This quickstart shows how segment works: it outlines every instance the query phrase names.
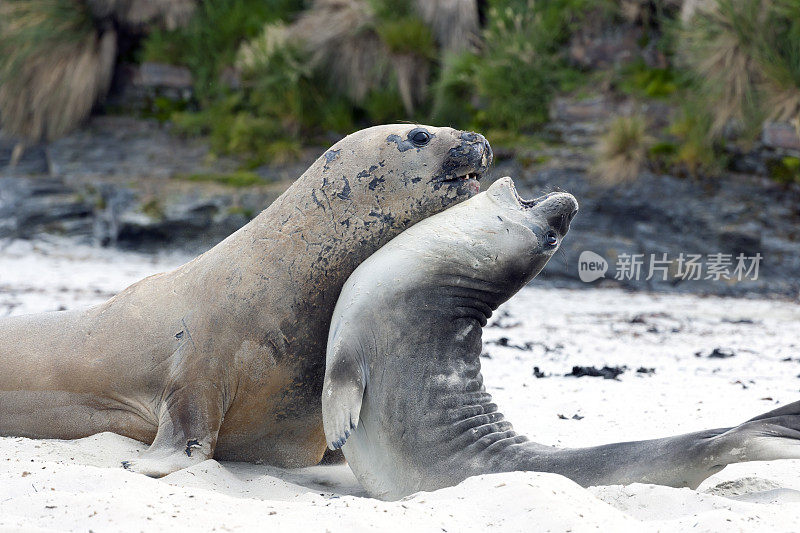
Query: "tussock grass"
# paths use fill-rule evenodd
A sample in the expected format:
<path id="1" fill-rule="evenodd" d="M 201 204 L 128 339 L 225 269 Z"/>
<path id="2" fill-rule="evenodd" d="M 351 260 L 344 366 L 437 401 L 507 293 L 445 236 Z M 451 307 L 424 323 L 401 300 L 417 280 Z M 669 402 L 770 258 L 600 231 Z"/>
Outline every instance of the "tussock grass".
<path id="1" fill-rule="evenodd" d="M 219 79 L 223 69 L 234 64 L 238 50 L 243 43 L 258 36 L 266 24 L 292 16 L 303 7 L 303 0 L 208 0 L 200 3 L 187 23 L 175 30 L 157 29 L 150 32 L 139 53 L 141 61 L 152 61 L 183 65 L 191 69 L 195 82 L 195 94 L 203 105 L 209 105 L 229 90 Z"/>
<path id="2" fill-rule="evenodd" d="M 32 141 L 56 138 L 70 131 L 88 116 L 95 102 L 106 94 L 111 80 L 116 53 L 116 34 L 112 28 L 101 31 L 96 30 L 87 5 L 73 0 L 17 0 L 0 2 L 0 119 L 5 129 L 13 135 Z"/>
<path id="3" fill-rule="evenodd" d="M 152 23 L 157 23 L 169 29 L 174 29 L 187 23 L 194 11 L 197 1 L 193 0 L 85 0 L 93 15 L 96 19 L 111 18 L 128 26 L 139 26 Z"/>
<path id="4" fill-rule="evenodd" d="M 310 54 L 311 65 L 315 68 L 319 68 L 323 65 L 328 79 L 332 87 L 356 103 L 363 102 L 371 90 L 385 84 L 389 74 L 388 53 L 374 28 L 376 22 L 374 12 L 369 3 L 363 0 L 316 0 L 308 10 L 304 12 L 290 30 L 292 36 L 302 42 Z"/>
<path id="5" fill-rule="evenodd" d="M 685 22 L 680 41 L 680 57 L 696 76 L 696 97 L 702 100 L 711 113 L 712 120 L 708 134 L 714 138 L 722 136 L 731 128 L 751 134 L 755 134 L 765 119 L 792 121 L 800 121 L 800 4 L 795 0 L 715 0 L 698 5 L 693 15 Z"/>
<path id="6" fill-rule="evenodd" d="M 410 117 L 425 98 L 431 67 L 431 59 L 437 55 L 432 33 L 418 18 L 408 5 L 403 6 L 377 0 L 315 0 L 310 9 L 306 10 L 290 28 L 291 38 L 303 43 L 310 57 L 310 66 L 324 75 L 330 87 L 358 106 L 364 106 L 372 93 L 396 90 L 402 101 L 406 114 Z"/>
<path id="7" fill-rule="evenodd" d="M 601 139 L 597 148 L 597 160 L 593 174 L 602 182 L 608 184 L 617 184 L 635 180 L 644 168 L 647 162 L 650 148 L 653 144 L 653 140 L 646 132 L 646 121 L 639 116 L 618 117 L 610 126 L 608 131 Z"/>
<path id="8" fill-rule="evenodd" d="M 415 0 L 415 9 L 421 18 L 431 30 L 436 40 L 445 52 L 459 52 L 478 49 L 480 42 L 479 14 L 477 3 L 473 0 Z"/>
<path id="9" fill-rule="evenodd" d="M 43 139 L 53 140 L 69 132 L 87 118 L 95 104 L 104 98 L 110 85 L 117 54 L 117 26 L 138 28 L 153 23 L 173 27 L 186 22 L 194 9 L 196 0 L 2 0 L 0 4 L 0 122 L 11 135 L 33 142 Z"/>

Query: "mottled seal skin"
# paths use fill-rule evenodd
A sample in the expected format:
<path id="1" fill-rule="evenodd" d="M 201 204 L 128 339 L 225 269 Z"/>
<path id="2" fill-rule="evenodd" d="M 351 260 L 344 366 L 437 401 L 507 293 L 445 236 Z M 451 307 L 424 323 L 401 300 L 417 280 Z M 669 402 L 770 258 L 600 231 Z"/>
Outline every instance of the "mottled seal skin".
<path id="1" fill-rule="evenodd" d="M 204 254 L 173 271 L 139 281 L 105 303 L 86 310 L 31 315 L 0 319 L 0 434 L 41 438 L 75 439 L 107 430 L 153 444 L 145 454 L 126 463 L 129 469 L 157 477 L 212 457 L 228 460 L 260 461 L 288 468 L 317 464 L 325 449 L 320 400 L 330 316 L 343 283 L 358 264 L 398 233 L 420 220 L 474 195 L 479 187 L 477 179 L 491 161 L 491 149 L 482 135 L 450 129 L 402 124 L 370 128 L 348 136 L 323 154 L 285 193 L 247 225 Z"/>
<path id="2" fill-rule="evenodd" d="M 646 441 L 620 443 L 581 449 L 559 449 L 531 442 L 516 434 L 485 391 L 480 370 L 481 330 L 496 307 L 507 300 L 538 273 L 557 248 L 578 208 L 573 196 L 556 192 L 529 202 L 519 199 L 509 178 L 504 178 L 476 197 L 425 220 L 396 237 L 357 268 L 344 287 L 332 318 L 322 399 L 325 434 L 331 450 L 341 447 L 355 475 L 372 496 L 393 500 L 415 492 L 455 485 L 469 476 L 508 471 L 541 471 L 559 473 L 585 486 L 639 482 L 692 487 L 730 463 L 800 457 L 800 402 L 793 403 L 735 427 Z"/>

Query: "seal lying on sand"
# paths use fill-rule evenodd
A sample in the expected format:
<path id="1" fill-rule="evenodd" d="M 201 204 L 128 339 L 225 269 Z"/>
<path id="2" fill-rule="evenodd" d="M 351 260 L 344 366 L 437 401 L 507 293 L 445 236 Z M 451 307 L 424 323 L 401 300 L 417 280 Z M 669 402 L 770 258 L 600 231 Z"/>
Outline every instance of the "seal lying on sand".
<path id="1" fill-rule="evenodd" d="M 402 124 L 374 127 L 350 135 L 329 149 L 278 199 L 251 222 L 206 253 L 175 270 L 143 279 L 103 304 L 86 310 L 40 314 L 0 319 L 0 435 L 72 439 L 107 430 L 153 444 L 146 454 L 125 466 L 148 475 L 160 476 L 214 456 L 225 460 L 262 461 L 287 468 L 317 464 L 325 450 L 320 401 L 328 326 L 341 286 L 357 265 L 390 239 L 417 221 L 474 195 L 480 187 L 477 180 L 492 158 L 490 147 L 481 135 L 449 129 Z"/>
<path id="2" fill-rule="evenodd" d="M 395 238 L 358 267 L 343 288 L 332 319 L 322 400 L 325 434 L 331 450 L 340 447 L 361 484 L 374 496 L 393 500 L 417 491 L 453 486 L 471 475 L 509 471 L 539 471 L 559 473 L 585 486 L 639 482 L 692 487 L 730 463 L 800 457 L 800 402 L 796 402 L 735 427 L 647 441 L 620 443 L 584 449 L 559 449 L 531 442 L 514 432 L 484 389 L 480 371 L 481 331 L 493 311 L 539 273 L 558 247 L 578 206 L 572 195 L 556 192 L 529 202 L 518 198 L 510 178 L 504 178 L 476 197 L 420 223 Z"/>

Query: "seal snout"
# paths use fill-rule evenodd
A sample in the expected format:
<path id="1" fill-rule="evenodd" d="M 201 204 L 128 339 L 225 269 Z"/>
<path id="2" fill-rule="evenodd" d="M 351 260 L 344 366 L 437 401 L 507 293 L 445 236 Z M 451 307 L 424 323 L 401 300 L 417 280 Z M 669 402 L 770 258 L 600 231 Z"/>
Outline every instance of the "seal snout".
<path id="1" fill-rule="evenodd" d="M 487 170 L 493 159 L 493 153 L 490 145 L 483 135 L 473 132 L 461 132 L 457 138 L 458 144 L 450 149 L 447 158 L 442 167 L 442 172 L 438 178 L 442 181 L 459 181 L 480 180 L 482 176 Z"/>
<path id="2" fill-rule="evenodd" d="M 493 152 L 489 143 L 483 135 L 473 132 L 462 132 L 461 139 L 467 143 L 469 143 L 470 149 L 476 151 L 480 158 L 480 167 L 478 170 L 479 175 L 487 170 L 493 159 Z"/>
<path id="3" fill-rule="evenodd" d="M 556 193 L 551 193 L 538 200 L 536 205 L 552 229 L 556 231 L 563 237 L 568 232 L 571 222 L 577 214 L 579 208 L 577 200 L 570 193 L 558 192 Z"/>

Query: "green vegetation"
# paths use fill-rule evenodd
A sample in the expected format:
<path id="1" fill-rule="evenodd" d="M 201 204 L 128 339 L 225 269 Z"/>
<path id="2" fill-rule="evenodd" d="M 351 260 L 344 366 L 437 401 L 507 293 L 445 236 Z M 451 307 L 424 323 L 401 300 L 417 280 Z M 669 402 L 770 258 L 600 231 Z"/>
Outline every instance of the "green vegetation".
<path id="1" fill-rule="evenodd" d="M 726 162 L 723 152 L 714 137 L 708 133 L 712 130 L 713 119 L 708 109 L 700 107 L 697 102 L 687 99 L 683 104 L 679 115 L 669 128 L 669 133 L 678 139 L 677 151 L 669 161 L 680 170 L 691 175 L 703 174 L 708 175 L 717 175 L 724 169 Z"/>
<path id="2" fill-rule="evenodd" d="M 480 50 L 445 44 L 456 39 L 441 35 L 441 28 L 454 25 L 444 7 L 426 6 L 419 12 L 411 1 L 401 3 L 384 0 L 361 0 L 333 9 L 330 2 L 319 2 L 298 16 L 302 1 L 227 0 L 202 4 L 187 27 L 171 31 L 154 30 L 144 42 L 139 59 L 186 65 L 193 72 L 199 110 L 192 112 L 156 104 L 153 114 L 160 119 L 169 114 L 180 133 L 209 136 L 214 152 L 243 154 L 250 167 L 298 155 L 301 140 L 308 142 L 332 132 L 345 133 L 363 125 L 401 120 L 424 121 L 507 132 L 510 137 L 535 130 L 547 121 L 549 102 L 556 91 L 573 87 L 582 79 L 579 71 L 569 66 L 561 47 L 586 14 L 598 12 L 595 2 L 588 0 L 490 0 L 486 28 L 472 40 L 482 40 Z M 217 82 L 224 71 L 234 66 L 240 78 L 240 86 L 234 89 Z M 464 27 L 453 27 L 450 32 L 468 32 L 469 20 Z M 610 13 L 606 5 L 599 13 Z"/>
<path id="3" fill-rule="evenodd" d="M 237 171 L 232 173 L 222 174 L 217 174 L 213 173 L 205 174 L 199 174 L 177 175 L 174 179 L 197 182 L 212 182 L 231 187 L 247 187 L 264 183 L 264 180 L 254 173 L 249 171 Z"/>
<path id="4" fill-rule="evenodd" d="M 663 99 L 671 97 L 679 88 L 682 81 L 678 79 L 679 75 L 674 68 L 650 68 L 641 59 L 626 67 L 621 76 L 619 88 L 624 92 L 638 96 Z"/>
<path id="5" fill-rule="evenodd" d="M 152 61 L 183 65 L 191 70 L 195 80 L 195 91 L 201 103 L 206 103 L 220 92 L 225 92 L 227 88 L 219 83 L 219 78 L 224 68 L 233 65 L 237 51 L 242 42 L 258 35 L 266 23 L 284 19 L 293 15 L 303 7 L 303 0 L 215 0 L 200 2 L 193 17 L 185 27 L 172 30 L 157 29 L 151 32 L 143 44 L 140 57 L 141 61 Z"/>
<path id="6" fill-rule="evenodd" d="M 152 198 L 142 204 L 141 209 L 142 213 L 155 220 L 159 220 L 163 219 L 165 215 L 163 206 L 158 198 Z"/>
<path id="7" fill-rule="evenodd" d="M 800 158 L 789 156 L 777 160 L 771 161 L 768 164 L 769 173 L 771 178 L 782 183 L 800 183 Z"/>
<path id="8" fill-rule="evenodd" d="M 588 14 L 598 14 L 598 3 L 585 0 L 494 0 L 489 2 L 488 22 L 483 34 L 483 49 L 480 54 L 468 52 L 460 56 L 445 58 L 440 79 L 435 86 L 434 119 L 460 126 L 472 126 L 482 128 L 500 128 L 515 132 L 533 130 L 547 121 L 549 104 L 556 91 L 570 90 L 578 85 L 582 74 L 566 62 L 561 46 L 566 42 L 575 26 Z M 600 9 L 600 16 L 608 16 L 607 11 Z"/>
<path id="9" fill-rule="evenodd" d="M 221 88 L 215 94 L 202 90 L 199 112 L 173 114 L 178 131 L 190 135 L 208 135 L 215 152 L 241 154 L 248 158 L 247 166 L 252 167 L 265 163 L 287 161 L 300 155 L 301 141 L 308 142 L 332 132 L 345 133 L 356 128 L 357 121 L 384 122 L 409 118 L 407 108 L 413 107 L 413 94 L 404 100 L 400 79 L 402 72 L 390 73 L 387 68 L 388 57 L 377 57 L 380 61 L 365 69 L 377 52 L 375 43 L 404 56 L 414 55 L 421 46 L 429 56 L 435 48 L 432 35 L 420 21 L 409 16 L 375 19 L 365 2 L 360 12 L 352 6 L 328 12 L 307 11 L 292 27 L 285 23 L 299 3 L 283 2 L 279 4 L 293 8 L 273 11 L 270 24 L 259 23 L 257 34 L 251 35 L 251 25 L 238 27 L 238 39 L 233 39 L 234 31 L 224 32 L 230 37 L 218 41 L 225 53 L 209 54 L 207 50 L 198 57 L 200 68 L 187 62 L 199 81 L 218 87 L 209 76 L 218 76 L 225 67 L 235 66 L 242 84 L 237 90 Z M 299 35 L 320 41 L 309 45 Z M 201 28 L 205 23 L 203 14 L 195 24 Z M 418 72 L 414 62 L 407 71 Z M 215 57 L 212 65 L 209 56 Z"/>
<path id="10" fill-rule="evenodd" d="M 376 28 L 376 32 L 390 52 L 398 54 L 417 54 L 423 57 L 434 58 L 436 49 L 434 39 L 430 30 L 415 16 L 407 15 L 399 18 L 391 17 L 380 21 Z"/>
<path id="11" fill-rule="evenodd" d="M 242 187 L 261 182 L 251 170 L 265 163 L 289 161 L 300 156 L 305 143 L 327 144 L 330 138 L 373 124 L 400 121 L 433 123 L 480 130 L 499 148 L 515 151 L 525 164 L 540 164 L 552 100 L 556 94 L 567 93 L 574 99 L 605 94 L 611 102 L 622 95 L 635 108 L 668 109 L 666 117 L 626 117 L 612 123 L 599 148 L 597 171 L 608 181 L 631 179 L 642 169 L 714 176 L 724 170 L 730 146 L 747 150 L 766 120 L 789 121 L 800 131 L 800 3 L 796 0 L 708 0 L 683 22 L 678 2 L 624 0 L 485 0 L 480 21 L 477 2 L 433 2 L 425 0 L 228 0 L 198 1 L 192 16 L 171 30 L 168 1 L 145 23 L 121 20 L 118 9 L 110 16 L 89 0 L 0 0 L 0 108 L 5 128 L 33 139 L 59 136 L 77 124 L 106 93 L 122 33 L 143 39 L 133 51 L 123 50 L 126 60 L 161 62 L 185 66 L 193 73 L 193 96 L 188 100 L 173 99 L 156 92 L 145 103 L 143 115 L 172 123 L 179 134 L 208 137 L 214 154 L 236 154 L 244 160 L 241 171 L 228 175 L 185 176 L 181 178 Z M 768 172 L 781 182 L 796 182 L 798 170 L 792 159 L 777 155 Z M 625 48 L 618 55 L 612 50 L 599 68 L 580 56 L 609 44 Z M 623 32 L 619 41 L 602 41 L 605 30 Z"/>
<path id="12" fill-rule="evenodd" d="M 245 208 L 241 206 L 232 206 L 227 209 L 227 215 L 239 215 L 243 216 L 249 220 L 253 218 L 256 214 L 253 209 Z"/>

